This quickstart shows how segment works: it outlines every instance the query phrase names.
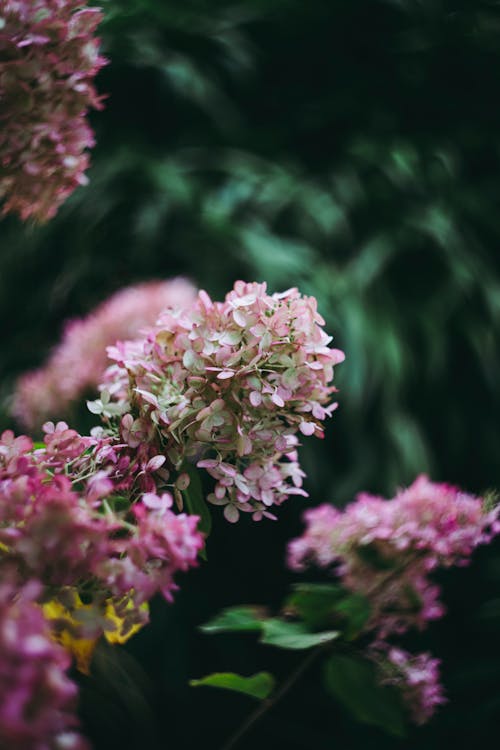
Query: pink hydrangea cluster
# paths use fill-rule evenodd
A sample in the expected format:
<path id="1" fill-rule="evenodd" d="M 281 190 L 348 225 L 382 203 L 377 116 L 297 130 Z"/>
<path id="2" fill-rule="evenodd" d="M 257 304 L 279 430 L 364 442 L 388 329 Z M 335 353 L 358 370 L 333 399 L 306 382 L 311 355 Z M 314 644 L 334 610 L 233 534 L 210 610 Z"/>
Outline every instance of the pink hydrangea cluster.
<path id="1" fill-rule="evenodd" d="M 413 627 L 421 629 L 444 614 L 444 607 L 440 599 L 440 588 L 430 580 L 430 574 L 438 568 L 467 564 L 475 548 L 490 541 L 500 531 L 499 508 L 489 510 L 482 499 L 469 495 L 450 485 L 433 483 L 422 474 L 406 489 L 399 491 L 391 501 L 364 493 L 342 511 L 326 504 L 305 512 L 307 527 L 304 534 L 290 543 L 288 551 L 288 565 L 295 570 L 303 570 L 311 563 L 331 570 L 348 590 L 364 596 L 370 607 L 371 614 L 364 629 L 369 641 L 362 654 L 376 664 L 380 683 L 398 687 L 413 723 L 422 724 L 429 720 L 438 706 L 446 701 L 439 679 L 439 661 L 427 653 L 411 654 L 390 642 Z"/>
<path id="2" fill-rule="evenodd" d="M 418 725 L 425 724 L 433 715 L 438 707 L 447 702 L 440 680 L 440 660 L 435 658 L 429 653 L 412 654 L 403 649 L 393 646 L 381 646 L 368 650 L 369 657 L 376 663 L 380 684 L 393 686 L 399 690 L 403 701 L 409 712 L 412 722 Z"/>
<path id="3" fill-rule="evenodd" d="M 323 421 L 338 405 L 331 402 L 333 367 L 344 359 L 343 352 L 329 347 L 332 338 L 326 334 L 314 298 L 301 296 L 296 289 L 269 296 L 265 284 L 238 281 L 223 302 L 215 302 L 202 290 L 194 303 L 183 309 L 164 311 L 146 340 L 122 344 L 110 349 L 110 355 L 117 363 L 107 371 L 101 399 L 91 409 L 111 419 L 121 411 L 120 437 L 125 442 L 156 441 L 168 459 L 168 469 L 180 469 L 187 459 L 206 471 L 216 480 L 214 492 L 207 499 L 214 504 L 224 506 L 226 520 L 237 521 L 240 512 L 250 512 L 257 521 L 263 516 L 274 517 L 269 511 L 270 507 L 280 505 L 290 494 L 306 494 L 302 487 L 303 473 L 297 461 L 298 434 L 323 436 Z"/>
<path id="4" fill-rule="evenodd" d="M 54 216 L 61 203 L 79 186 L 87 183 L 85 172 L 89 163 L 87 149 L 94 145 L 93 134 L 85 118 L 89 107 L 98 108 L 102 106 L 92 81 L 105 62 L 98 52 L 99 41 L 93 36 L 102 14 L 98 8 L 87 8 L 81 0 L 3 0 L 0 11 L 0 99 L 3 103 L 0 118 L 0 196 L 5 198 L 3 213 L 16 212 L 24 221 L 30 217 L 43 222 Z"/>
<path id="5" fill-rule="evenodd" d="M 39 587 L 35 582 L 29 582 L 22 586 L 16 581 L 14 571 L 4 564 L 0 570 L 1 579 L 0 588 L 0 747 L 18 750 L 89 750 L 89 745 L 76 731 L 78 723 L 75 713 L 77 688 L 67 677 L 66 671 L 70 665 L 70 655 L 51 639 L 47 623 L 40 608 L 35 604 Z"/>
<path id="6" fill-rule="evenodd" d="M 198 553 L 205 543 L 197 528 L 198 516 L 177 515 L 171 510 L 172 496 L 166 493 L 160 497 L 153 494 L 139 495 L 135 503 L 117 493 L 107 470 L 96 470 L 96 454 L 106 448 L 93 438 L 83 438 L 62 422 L 47 427 L 46 448 L 34 450 L 31 440 L 25 436 L 16 437 L 8 430 L 0 438 L 0 559 L 14 561 L 23 579 L 41 581 L 43 596 L 61 601 L 67 608 L 75 600 L 73 594 L 82 594 L 94 605 L 93 612 L 86 611 L 85 635 L 95 637 L 106 628 L 105 611 L 111 601 L 118 613 L 126 613 L 128 627 L 145 618 L 139 606 L 160 591 L 168 600 L 175 589 L 174 574 L 196 565 Z"/>
<path id="7" fill-rule="evenodd" d="M 43 367 L 23 375 L 18 381 L 12 403 L 12 414 L 28 430 L 39 429 L 47 419 L 62 418 L 68 414 L 72 406 L 89 393 L 96 392 L 108 364 L 106 348 L 117 341 L 135 338 L 142 328 L 152 326 L 164 308 L 186 306 L 195 299 L 196 291 L 190 282 L 182 278 L 176 278 L 171 280 L 147 282 L 122 289 L 82 319 L 71 320 L 66 326 L 61 340 Z"/>
<path id="8" fill-rule="evenodd" d="M 342 511 L 326 505 L 306 512 L 307 529 L 304 534 L 289 544 L 288 561 L 290 568 L 301 571 L 311 561 L 322 567 L 332 567 L 348 589 L 361 593 L 369 599 L 373 611 L 369 625 L 382 638 L 393 633 L 403 633 L 412 625 L 422 629 L 428 621 L 441 617 L 445 611 L 439 597 L 441 589 L 429 580 L 429 574 L 437 568 L 467 564 L 474 549 L 479 545 L 488 543 L 499 530 L 498 509 L 487 511 L 482 500 L 467 494 L 450 485 L 433 483 L 423 474 L 408 488 L 397 493 L 393 500 L 362 494 Z"/>

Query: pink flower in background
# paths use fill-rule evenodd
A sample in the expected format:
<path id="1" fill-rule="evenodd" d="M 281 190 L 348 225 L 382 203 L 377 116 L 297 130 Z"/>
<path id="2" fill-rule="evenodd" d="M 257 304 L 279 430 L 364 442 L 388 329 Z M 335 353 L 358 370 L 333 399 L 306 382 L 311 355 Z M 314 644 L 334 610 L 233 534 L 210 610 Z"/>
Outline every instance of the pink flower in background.
<path id="1" fill-rule="evenodd" d="M 328 346 L 332 338 L 323 330 L 324 321 L 318 313 L 315 298 L 302 296 L 295 288 L 280 294 L 268 295 L 265 284 L 237 282 L 223 302 L 213 302 L 203 290 L 194 303 L 182 309 L 170 309 L 162 313 L 155 328 L 144 341 L 125 342 L 110 349 L 110 356 L 117 361 L 106 373 L 101 399 L 90 408 L 110 419 L 121 415 L 121 423 L 113 422 L 122 440 L 131 445 L 155 440 L 168 459 L 170 469 L 180 470 L 185 459 L 206 470 L 216 481 L 214 492 L 207 497 L 212 504 L 224 506 L 225 519 L 235 523 L 241 511 L 251 513 L 256 521 L 265 516 L 274 518 L 268 508 L 281 504 L 289 495 L 307 495 L 302 488 L 303 473 L 297 461 L 298 434 L 323 437 L 323 422 L 338 406 L 330 399 L 336 389 L 330 385 L 335 365 L 343 361 L 344 353 Z"/>
<path id="2" fill-rule="evenodd" d="M 47 419 L 54 419 L 66 416 L 72 405 L 87 394 L 96 391 L 109 361 L 105 349 L 116 341 L 136 337 L 142 328 L 153 325 L 161 311 L 169 307 L 185 307 L 195 298 L 196 290 L 186 279 L 178 278 L 173 280 L 148 282 L 122 289 L 84 318 L 71 321 L 66 324 L 62 340 L 54 349 L 47 362 L 42 368 L 25 374 L 19 379 L 14 396 L 12 414 L 29 430 L 39 429 Z"/>
<path id="3" fill-rule="evenodd" d="M 414 723 L 420 725 L 426 723 L 433 715 L 437 707 L 447 702 L 440 680 L 439 670 L 440 660 L 432 657 L 431 653 L 424 653 L 412 654 L 398 647 L 385 645 L 381 647 L 370 649 L 367 654 L 377 665 L 380 684 L 393 686 L 398 689 Z"/>
<path id="4" fill-rule="evenodd" d="M 303 535 L 289 544 L 288 563 L 291 568 L 302 571 L 311 562 L 332 569 L 348 589 L 364 594 L 370 602 L 372 614 L 368 627 L 376 630 L 381 639 L 392 633 L 402 633 L 412 626 L 424 628 L 428 621 L 440 618 L 445 610 L 439 599 L 440 589 L 430 581 L 429 574 L 438 567 L 467 564 L 475 548 L 490 541 L 493 535 L 500 531 L 498 510 L 487 511 L 482 500 L 449 485 L 432 483 L 426 476 L 419 476 L 408 489 L 398 492 L 391 501 L 363 493 L 342 511 L 326 505 L 307 511 L 305 515 L 307 526 Z"/>
<path id="5" fill-rule="evenodd" d="M 77 690 L 76 685 L 68 679 L 66 673 L 71 661 L 69 654 L 51 639 L 47 623 L 40 608 L 34 603 L 39 587 L 34 581 L 20 586 L 12 569 L 4 565 L 1 569 L 0 598 L 0 747 L 18 750 L 89 750 L 90 746 L 77 732 L 78 722 L 75 711 Z"/>
<path id="6" fill-rule="evenodd" d="M 102 106 L 93 84 L 94 77 L 106 61 L 98 54 L 99 41 L 93 35 L 103 15 L 98 8 L 85 8 L 81 0 L 5 0 L 1 7 L 0 50 L 0 98 L 2 105 L 0 116 L 0 197 L 4 198 L 3 213 L 15 212 L 24 220 L 32 217 L 40 222 L 54 217 L 59 207 L 76 188 L 87 183 L 85 172 L 89 164 L 88 149 L 94 145 L 94 137 L 86 119 L 88 109 Z"/>

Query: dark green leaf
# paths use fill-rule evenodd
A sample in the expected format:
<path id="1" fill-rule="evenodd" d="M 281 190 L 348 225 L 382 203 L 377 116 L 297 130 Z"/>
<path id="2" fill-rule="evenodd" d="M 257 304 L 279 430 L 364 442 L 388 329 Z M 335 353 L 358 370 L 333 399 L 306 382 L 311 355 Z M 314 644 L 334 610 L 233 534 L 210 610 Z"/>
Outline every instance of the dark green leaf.
<path id="1" fill-rule="evenodd" d="M 328 691 L 351 712 L 355 719 L 363 723 L 374 725 L 395 736 L 405 736 L 404 714 L 400 696 L 394 688 L 382 686 L 377 683 L 375 668 L 369 661 L 353 656 L 335 654 L 330 656 L 326 663 L 325 672 L 325 681 Z"/>
<path id="2" fill-rule="evenodd" d="M 368 600 L 362 595 L 349 593 L 339 585 L 333 584 L 300 584 L 295 587 L 294 593 L 288 598 L 285 609 L 299 615 L 308 628 L 317 629 L 334 626 L 342 631 L 342 635 L 348 639 L 356 637 L 364 627 L 370 615 L 370 606 Z"/>
<path id="3" fill-rule="evenodd" d="M 275 682 L 274 678 L 269 672 L 261 672 L 251 676 L 246 677 L 233 673 L 214 673 L 199 679 L 190 680 L 190 685 L 194 687 L 203 686 L 222 688 L 249 695 L 255 698 L 262 700 L 267 698 L 274 688 Z"/>
<path id="4" fill-rule="evenodd" d="M 333 611 L 345 595 L 345 589 L 335 584 L 299 584 L 294 587 L 294 592 L 287 600 L 285 608 L 299 615 L 306 625 L 311 628 L 320 628 L 332 624 Z"/>
<path id="5" fill-rule="evenodd" d="M 186 462 L 182 467 L 181 472 L 187 472 L 190 478 L 190 483 L 186 490 L 182 492 L 187 510 L 191 514 L 200 516 L 200 521 L 198 526 L 199 530 L 208 537 L 211 531 L 212 523 L 211 514 L 203 495 L 203 490 L 198 470 L 193 465 Z"/>
<path id="6" fill-rule="evenodd" d="M 259 631 L 262 629 L 265 615 L 261 608 L 249 606 L 243 606 L 241 607 L 232 607 L 224 610 L 207 623 L 199 627 L 202 631 L 208 633 L 231 632 Z"/>
<path id="7" fill-rule="evenodd" d="M 344 617 L 345 623 L 343 629 L 345 637 L 349 640 L 356 638 L 363 629 L 370 617 L 371 611 L 370 603 L 366 597 L 358 593 L 354 593 L 346 596 L 336 605 L 335 609 L 337 613 Z"/>

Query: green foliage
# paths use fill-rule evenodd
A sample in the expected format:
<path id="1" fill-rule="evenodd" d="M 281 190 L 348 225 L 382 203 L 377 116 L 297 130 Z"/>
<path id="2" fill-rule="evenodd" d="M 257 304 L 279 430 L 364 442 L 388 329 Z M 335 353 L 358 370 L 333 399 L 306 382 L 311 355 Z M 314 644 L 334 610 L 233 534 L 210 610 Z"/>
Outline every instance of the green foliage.
<path id="1" fill-rule="evenodd" d="M 274 688 L 275 682 L 274 678 L 269 672 L 261 672 L 251 676 L 246 677 L 233 673 L 214 673 L 199 679 L 192 679 L 189 683 L 191 687 L 207 686 L 221 688 L 245 694 L 258 699 L 263 700 L 269 697 Z"/>
<path id="2" fill-rule="evenodd" d="M 187 512 L 193 515 L 197 515 L 201 518 L 198 524 L 199 529 L 208 537 L 211 531 L 212 525 L 211 513 L 205 500 L 199 472 L 192 464 L 186 463 L 181 467 L 181 472 L 185 472 L 189 475 L 190 481 L 188 486 L 182 493 Z"/>
<path id="3" fill-rule="evenodd" d="M 297 622 L 291 622 L 277 618 L 271 618 L 263 622 L 261 642 L 266 645 L 269 645 L 284 649 L 299 650 L 303 650 L 313 648 L 336 640 L 340 635 L 339 631 L 331 630 L 316 632 L 310 632 L 304 624 Z"/>
<path id="4" fill-rule="evenodd" d="M 256 631 L 260 632 L 262 629 L 262 624 L 266 616 L 264 610 L 258 607 L 244 606 L 240 607 L 231 607 L 224 610 L 213 618 L 207 623 L 199 627 L 201 631 L 207 633 L 236 632 Z"/>
<path id="5" fill-rule="evenodd" d="M 368 621 L 370 614 L 370 607 L 366 598 L 362 594 L 348 592 L 340 586 L 333 584 L 308 584 L 295 584 L 294 593 L 286 599 L 285 610 L 300 616 L 306 626 L 313 630 L 320 629 L 333 624 L 338 625 L 342 629 L 344 638 L 350 640 L 358 636 Z"/>
<path id="6" fill-rule="evenodd" d="M 404 736 L 405 732 L 404 714 L 402 704 L 398 693 L 395 689 L 377 684 L 374 666 L 367 661 L 356 657 L 339 654 L 333 654 L 328 659 L 325 665 L 325 684 L 330 693 L 347 708 L 358 721 L 380 727 L 389 733 L 398 736 Z"/>

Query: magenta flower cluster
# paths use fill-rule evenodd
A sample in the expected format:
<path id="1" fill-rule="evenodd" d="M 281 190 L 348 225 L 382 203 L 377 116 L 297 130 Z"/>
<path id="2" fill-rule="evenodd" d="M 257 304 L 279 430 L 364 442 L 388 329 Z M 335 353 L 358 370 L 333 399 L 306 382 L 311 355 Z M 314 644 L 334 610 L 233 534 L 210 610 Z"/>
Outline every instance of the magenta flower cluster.
<path id="1" fill-rule="evenodd" d="M 12 415 L 28 430 L 39 429 L 46 420 L 66 418 L 72 407 L 85 397 L 97 392 L 98 386 L 109 363 L 105 349 L 117 341 L 132 339 L 140 334 L 141 329 L 152 326 L 162 310 L 168 307 L 182 307 L 193 301 L 196 291 L 190 282 L 180 277 L 171 280 L 148 282 L 125 288 L 113 295 L 84 318 L 69 321 L 66 325 L 61 342 L 56 346 L 45 365 L 38 369 L 23 375 L 16 385 L 12 406 Z"/>
<path id="2" fill-rule="evenodd" d="M 421 725 L 430 720 L 437 708 L 447 702 L 440 680 L 440 660 L 432 657 L 428 652 L 412 654 L 405 650 L 394 646 L 381 645 L 368 650 L 368 654 L 378 667 L 381 684 L 390 685 L 398 689 L 401 693 L 402 698 L 409 711 L 411 720 L 417 725 Z"/>
<path id="3" fill-rule="evenodd" d="M 109 354 L 117 363 L 107 371 L 101 400 L 90 406 L 92 410 L 112 419 L 121 413 L 120 439 L 132 445 L 155 440 L 168 460 L 168 469 L 180 470 L 185 460 L 192 462 L 216 479 L 215 490 L 207 498 L 212 504 L 224 506 L 225 519 L 234 523 L 242 512 L 252 513 L 255 521 L 264 516 L 274 518 L 269 509 L 282 503 L 291 494 L 306 494 L 302 487 L 303 472 L 297 462 L 298 434 L 323 436 L 322 422 L 337 406 L 331 402 L 333 367 L 344 359 L 343 352 L 329 347 L 331 339 L 322 328 L 324 321 L 318 313 L 315 298 L 301 296 L 296 289 L 269 296 L 265 284 L 237 282 L 223 302 L 213 302 L 205 292 L 200 292 L 195 302 L 181 310 L 167 310 L 160 317 L 156 326 L 145 340 L 116 345 Z"/>
<path id="4" fill-rule="evenodd" d="M 417 722 L 425 721 L 443 698 L 437 679 L 437 662 L 428 655 L 410 656 L 389 645 L 385 639 L 403 634 L 413 627 L 423 630 L 430 621 L 443 617 L 444 606 L 440 599 L 440 588 L 429 577 L 438 567 L 467 565 L 475 548 L 490 541 L 500 531 L 499 510 L 488 510 L 481 499 L 469 495 L 450 485 L 432 483 L 426 476 L 419 476 L 409 488 L 401 491 L 391 500 L 364 494 L 342 511 L 326 504 L 305 513 L 307 526 L 303 535 L 289 544 L 288 563 L 293 570 L 303 570 L 312 563 L 332 571 L 348 590 L 362 594 L 370 604 L 372 614 L 365 628 L 374 638 L 370 653 L 384 666 L 383 675 L 390 661 L 392 671 L 399 669 L 394 679 L 407 685 L 403 692 Z M 380 653 L 385 654 L 385 659 L 379 660 Z"/>
<path id="5" fill-rule="evenodd" d="M 71 663 L 69 654 L 51 638 L 47 622 L 36 603 L 40 586 L 32 581 L 21 586 L 11 565 L 3 563 L 0 568 L 1 573 L 0 594 L 0 747 L 18 750 L 89 750 L 89 745 L 77 732 L 76 705 L 77 687 L 65 674 Z"/>
<path id="6" fill-rule="evenodd" d="M 102 14 L 97 8 L 87 8 L 81 0 L 4 0 L 0 12 L 0 98 L 2 102 L 0 121 L 0 198 L 4 198 L 3 213 L 15 212 L 24 220 L 32 217 L 41 222 L 53 217 L 64 200 L 79 186 L 87 183 L 85 172 L 89 164 L 88 148 L 94 145 L 93 133 L 86 120 L 87 109 L 102 107 L 93 83 L 95 75 L 105 63 L 98 50 L 99 41 L 93 36 Z"/>
<path id="7" fill-rule="evenodd" d="M 158 592 L 170 600 L 175 587 L 174 574 L 196 565 L 198 553 L 205 543 L 203 537 L 197 530 L 198 516 L 172 513 L 172 496 L 166 493 L 160 497 L 154 494 L 138 495 L 136 502 L 117 496 L 113 482 L 105 471 L 98 468 L 96 456 L 108 447 L 94 438 L 81 437 L 64 423 L 47 426 L 46 448 L 34 450 L 31 440 L 24 436 L 16 437 L 8 430 L 0 437 L 0 559 L 13 560 L 24 580 L 38 579 L 42 587 L 42 596 L 52 600 L 57 599 L 68 609 L 75 609 L 81 586 L 92 606 L 86 608 L 84 633 L 85 637 L 96 637 L 106 629 L 105 614 L 110 602 L 117 613 L 125 616 L 127 628 L 145 619 L 140 606 Z"/>

